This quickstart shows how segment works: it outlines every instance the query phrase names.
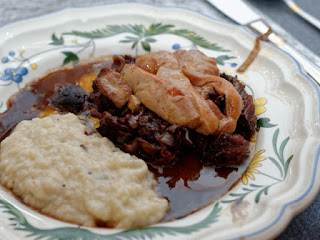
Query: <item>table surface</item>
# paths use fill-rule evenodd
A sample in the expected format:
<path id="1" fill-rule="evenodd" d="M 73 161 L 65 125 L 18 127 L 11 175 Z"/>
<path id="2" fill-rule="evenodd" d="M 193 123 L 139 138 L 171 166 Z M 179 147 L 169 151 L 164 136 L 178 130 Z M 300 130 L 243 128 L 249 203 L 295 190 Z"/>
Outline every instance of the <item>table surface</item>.
<path id="1" fill-rule="evenodd" d="M 263 15 L 264 19 L 272 26 L 273 30 L 282 35 L 289 43 L 293 45 L 302 52 L 312 61 L 320 67 L 320 31 L 311 25 L 294 13 L 280 0 L 246 0 L 250 5 Z M 0 0 L 0 27 L 7 24 L 24 19 L 42 15 L 65 8 L 72 7 L 81 7 L 99 5 L 109 3 L 120 2 L 115 0 L 17 0 Z M 284 232 L 277 238 L 278 240 L 299 239 L 320 239 L 320 193 L 311 205 L 303 212 L 294 218 Z M 211 16 L 231 21 L 221 13 L 214 8 L 206 0 L 177 0 L 173 1 L 167 0 L 135 0 L 131 2 L 151 3 L 155 5 L 176 6 L 187 8 Z M 296 0 L 295 2 L 302 8 L 320 19 L 320 0 Z"/>

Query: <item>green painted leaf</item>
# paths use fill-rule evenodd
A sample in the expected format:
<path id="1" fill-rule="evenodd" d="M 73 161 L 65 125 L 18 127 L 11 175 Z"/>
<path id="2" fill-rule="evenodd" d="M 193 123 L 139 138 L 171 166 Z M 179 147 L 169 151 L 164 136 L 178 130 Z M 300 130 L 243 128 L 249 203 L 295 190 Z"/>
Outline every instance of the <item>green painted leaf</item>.
<path id="1" fill-rule="evenodd" d="M 118 42 L 125 43 L 135 42 L 135 40 L 132 40 L 126 39 L 125 40 L 121 40 Z"/>
<path id="2" fill-rule="evenodd" d="M 63 62 L 63 65 L 65 65 L 71 62 L 73 62 L 74 65 L 78 63 L 79 59 L 77 55 L 75 53 L 71 52 L 62 52 L 66 57 Z"/>
<path id="3" fill-rule="evenodd" d="M 0 109 L 3 105 L 3 102 L 1 100 L 0 105 Z"/>
<path id="4" fill-rule="evenodd" d="M 285 178 L 286 178 L 289 166 L 293 157 L 293 155 L 292 155 L 286 160 L 284 168 L 285 174 Z"/>
<path id="5" fill-rule="evenodd" d="M 135 34 L 142 37 L 146 35 L 144 34 L 146 30 L 145 26 L 141 25 L 131 25 L 132 29 L 133 29 Z"/>
<path id="6" fill-rule="evenodd" d="M 257 194 L 255 198 L 255 202 L 258 203 L 259 203 L 260 198 L 263 193 L 265 193 L 265 188 L 263 189 L 261 189 Z"/>
<path id="7" fill-rule="evenodd" d="M 255 198 L 255 202 L 258 203 L 260 199 L 260 197 L 263 192 L 261 189 L 257 194 Z"/>
<path id="8" fill-rule="evenodd" d="M 277 167 L 280 172 L 280 173 L 283 178 L 283 172 L 282 168 L 278 162 L 278 161 L 271 157 L 269 157 L 270 161 Z"/>
<path id="9" fill-rule="evenodd" d="M 144 41 L 151 43 L 153 43 L 157 41 L 155 38 L 145 38 Z"/>
<path id="10" fill-rule="evenodd" d="M 260 129 L 261 127 L 266 128 L 271 128 L 277 126 L 277 124 L 272 124 L 270 123 L 270 119 L 268 118 L 261 118 L 257 120 L 257 128 Z"/>
<path id="11" fill-rule="evenodd" d="M 80 227 L 68 227 L 49 229 L 39 229 L 30 224 L 21 212 L 11 204 L 3 200 L 0 200 L 0 207 L 5 210 L 2 210 L 12 216 L 9 220 L 13 223 L 11 225 L 17 230 L 23 231 L 28 233 L 28 236 L 32 236 L 39 240 L 43 239 L 48 240 L 88 240 L 86 239 L 95 240 L 120 240 L 127 239 L 125 240 L 151 239 L 158 236 L 166 236 L 164 235 L 174 236 L 181 234 L 187 235 L 201 230 L 207 228 L 214 223 L 218 221 L 220 214 L 221 208 L 217 202 L 208 216 L 197 223 L 182 227 L 149 227 L 124 231 L 117 233 L 106 235 L 95 233 Z"/>
<path id="12" fill-rule="evenodd" d="M 277 129 L 274 133 L 272 140 L 273 149 L 275 153 L 281 162 L 281 163 L 284 167 L 284 163 L 282 158 L 282 162 L 280 156 L 278 152 L 277 145 L 277 141 L 279 133 L 279 129 Z"/>
<path id="13" fill-rule="evenodd" d="M 232 193 L 228 195 L 231 195 L 229 196 L 236 197 L 240 197 L 244 195 L 243 193 L 240 194 Z"/>
<path id="14" fill-rule="evenodd" d="M 284 161 L 284 150 L 290 138 L 288 136 L 281 144 L 279 149 L 279 153 L 280 157 L 282 160 L 283 163 Z"/>
<path id="15" fill-rule="evenodd" d="M 4 208 L 3 212 L 7 213 L 13 216 L 10 220 L 15 221 L 20 223 L 24 223 L 26 222 L 24 217 L 19 210 L 14 207 L 10 204 L 4 201 L 0 200 L 1 208 Z M 6 204 L 3 204 L 4 203 Z"/>
<path id="16" fill-rule="evenodd" d="M 151 36 L 167 33 L 175 26 L 173 25 L 162 25 L 161 23 L 157 23 L 155 24 L 151 24 L 149 28 L 146 29 L 145 36 Z"/>
<path id="17" fill-rule="evenodd" d="M 144 50 L 150 52 L 151 51 L 151 47 L 149 43 L 144 41 L 142 43 L 141 41 L 141 46 L 142 46 Z"/>
<path id="18" fill-rule="evenodd" d="M 242 190 L 251 192 L 252 191 L 254 190 L 252 189 L 246 188 L 242 188 Z"/>
<path id="19" fill-rule="evenodd" d="M 163 25 L 160 23 L 156 24 L 153 24 L 148 27 L 146 27 L 142 25 L 130 25 L 132 24 L 124 25 L 108 25 L 104 28 L 87 32 L 77 31 L 67 32 L 63 34 L 65 35 L 73 35 L 88 38 L 105 38 L 117 35 L 123 33 L 131 33 L 141 37 L 145 37 L 150 36 L 161 34 L 168 32 L 174 25 Z"/>
<path id="20" fill-rule="evenodd" d="M 140 41 L 136 41 L 132 44 L 131 49 L 134 49 L 138 43 Z"/>
<path id="21" fill-rule="evenodd" d="M 268 195 L 268 189 L 273 185 L 268 185 L 270 186 L 267 186 L 260 190 L 257 194 L 255 198 L 255 202 L 258 203 L 259 203 L 260 199 L 262 194 L 267 195 Z"/>
<path id="22" fill-rule="evenodd" d="M 244 195 L 240 198 L 236 200 L 238 201 L 235 202 L 237 206 L 241 204 L 243 200 L 246 195 Z"/>
<path id="23" fill-rule="evenodd" d="M 251 184 L 250 185 L 251 187 L 258 188 L 263 187 L 263 185 Z"/>
<path id="24" fill-rule="evenodd" d="M 133 26 L 129 24 L 130 25 L 107 25 L 105 28 L 91 31 L 89 32 L 75 31 L 63 33 L 63 35 L 71 35 L 94 39 L 97 38 L 105 38 L 110 37 L 123 33 L 132 33 L 138 35 L 138 34 Z"/>
<path id="25" fill-rule="evenodd" d="M 220 202 L 224 203 L 228 204 L 231 203 L 235 201 L 235 199 L 231 200 L 224 200 Z"/>
<path id="26" fill-rule="evenodd" d="M 207 49 L 219 51 L 228 51 L 230 50 L 226 50 L 221 47 L 217 46 L 217 44 L 211 43 L 202 37 L 191 31 L 184 29 L 179 29 L 177 30 L 171 30 L 169 33 L 187 38 L 195 44 Z"/>
<path id="27" fill-rule="evenodd" d="M 126 36 L 126 39 L 122 40 L 121 40 L 118 42 L 125 43 L 136 42 L 140 41 L 140 38 L 138 37 L 134 37 Z"/>
<path id="28" fill-rule="evenodd" d="M 235 58 L 234 56 L 222 55 L 221 55 L 217 57 L 216 60 L 218 64 L 223 65 L 225 64 L 224 61 Z"/>
<path id="29" fill-rule="evenodd" d="M 141 38 L 137 37 L 126 36 L 126 39 L 135 41 L 139 41 L 140 39 Z"/>
<path id="30" fill-rule="evenodd" d="M 64 40 L 62 36 L 59 38 L 56 37 L 55 33 L 53 33 L 51 37 L 52 41 L 52 42 L 48 44 L 53 45 L 62 45 L 64 44 Z"/>

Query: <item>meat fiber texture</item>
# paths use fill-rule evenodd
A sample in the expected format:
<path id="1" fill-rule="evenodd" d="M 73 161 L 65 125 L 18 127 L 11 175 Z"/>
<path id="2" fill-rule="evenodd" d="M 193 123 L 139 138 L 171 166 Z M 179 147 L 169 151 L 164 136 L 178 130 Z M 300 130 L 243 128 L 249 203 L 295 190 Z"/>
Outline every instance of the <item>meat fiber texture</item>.
<path id="1" fill-rule="evenodd" d="M 155 190 L 156 183 L 145 162 L 118 149 L 108 139 L 101 137 L 98 133 L 89 136 L 85 134 L 85 127 L 75 114 L 58 115 L 54 114 L 46 118 L 37 118 L 30 121 L 23 121 L 19 123 L 11 135 L 1 143 L 0 174 L 1 184 L 10 189 L 27 204 L 43 213 L 65 221 L 87 226 L 98 226 L 122 228 L 136 228 L 159 222 L 165 215 L 168 209 L 168 201 L 160 197 Z"/>
<path id="2" fill-rule="evenodd" d="M 243 99 L 244 107 L 238 121 L 236 131 L 232 134 L 222 133 L 214 135 L 205 136 L 185 127 L 169 123 L 161 118 L 141 104 L 136 112 L 132 113 L 126 105 L 119 110 L 108 98 L 101 94 L 95 85 L 93 86 L 94 90 L 89 99 L 96 104 L 99 112 L 103 113 L 100 122 L 100 127 L 98 130 L 102 136 L 108 137 L 112 142 L 124 151 L 137 156 L 154 165 L 170 165 L 180 160 L 182 153 L 192 151 L 198 153 L 202 161 L 207 165 L 223 166 L 234 165 L 240 165 L 249 153 L 249 140 L 254 131 L 256 118 L 254 114 L 254 106 L 252 97 L 244 91 L 245 86 L 238 81 L 237 78 L 222 74 L 221 76 L 233 84 Z M 210 98 L 220 109 L 224 109 L 224 96 L 220 96 L 215 91 L 209 94 Z"/>

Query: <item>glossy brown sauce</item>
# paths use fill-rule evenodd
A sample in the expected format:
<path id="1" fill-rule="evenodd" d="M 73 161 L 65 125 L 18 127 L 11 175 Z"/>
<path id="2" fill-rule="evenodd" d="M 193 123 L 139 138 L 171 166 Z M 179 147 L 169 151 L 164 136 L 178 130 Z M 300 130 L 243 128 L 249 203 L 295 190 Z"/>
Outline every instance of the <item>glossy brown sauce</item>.
<path id="1" fill-rule="evenodd" d="M 159 183 L 158 190 L 162 196 L 167 198 L 170 202 L 170 210 L 163 221 L 166 221 L 181 218 L 208 205 L 218 199 L 227 192 L 238 179 L 239 176 L 236 168 L 223 167 L 218 169 L 205 167 L 201 164 L 198 156 L 193 153 L 186 153 L 182 160 L 173 166 L 160 169 L 149 168 L 155 175 L 157 178 Z"/>
<path id="2" fill-rule="evenodd" d="M 8 109 L 7 111 L 0 115 L 0 141 L 2 141 L 11 131 L 17 124 L 23 120 L 29 120 L 35 117 L 39 116 L 40 113 L 51 108 L 49 101 L 54 95 L 54 89 L 58 86 L 64 83 L 69 83 L 73 84 L 78 85 L 78 80 L 83 76 L 91 72 L 92 72 L 92 63 L 87 65 L 79 65 L 74 68 L 70 69 L 61 70 L 51 73 L 37 81 L 32 82 L 26 86 L 26 88 L 22 90 L 17 94 L 10 98 L 7 103 Z"/>
<path id="3" fill-rule="evenodd" d="M 166 221 L 183 217 L 210 204 L 219 198 L 228 191 L 239 178 L 239 174 L 236 168 L 225 168 L 215 169 L 202 166 L 197 155 L 190 153 L 186 153 L 182 161 L 179 161 L 176 165 L 169 167 L 157 169 L 149 165 L 149 169 L 154 173 L 158 180 L 159 184 L 157 188 L 159 193 L 170 201 L 170 210 L 163 221 Z M 93 63 L 85 65 L 79 65 L 71 69 L 58 70 L 58 71 L 51 73 L 37 81 L 31 83 L 8 101 L 8 110 L 0 115 L 0 141 L 7 137 L 15 126 L 23 120 L 29 120 L 40 115 L 43 112 L 51 109 L 50 100 L 54 94 L 54 90 L 62 84 L 69 83 L 79 85 L 79 81 L 82 77 L 95 71 L 96 67 Z"/>

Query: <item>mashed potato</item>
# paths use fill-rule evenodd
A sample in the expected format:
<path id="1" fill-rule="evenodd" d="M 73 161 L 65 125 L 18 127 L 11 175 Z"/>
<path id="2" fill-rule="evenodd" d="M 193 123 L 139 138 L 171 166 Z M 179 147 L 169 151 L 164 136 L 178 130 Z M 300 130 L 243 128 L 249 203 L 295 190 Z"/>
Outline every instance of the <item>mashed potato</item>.
<path id="1" fill-rule="evenodd" d="M 0 168 L 0 183 L 10 189 L 27 204 L 39 210 L 44 213 L 62 220 L 88 226 L 104 226 L 122 228 L 131 228 L 140 227 L 158 222 L 164 217 L 168 209 L 168 201 L 158 195 L 154 189 L 156 183 L 145 162 L 131 155 L 124 153 L 117 148 L 107 139 L 102 137 L 98 134 L 85 135 L 85 127 L 74 114 L 54 115 L 41 119 L 37 118 L 30 121 L 24 121 L 18 124 L 13 133 L 1 143 Z"/>

